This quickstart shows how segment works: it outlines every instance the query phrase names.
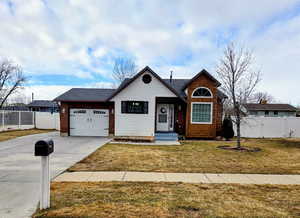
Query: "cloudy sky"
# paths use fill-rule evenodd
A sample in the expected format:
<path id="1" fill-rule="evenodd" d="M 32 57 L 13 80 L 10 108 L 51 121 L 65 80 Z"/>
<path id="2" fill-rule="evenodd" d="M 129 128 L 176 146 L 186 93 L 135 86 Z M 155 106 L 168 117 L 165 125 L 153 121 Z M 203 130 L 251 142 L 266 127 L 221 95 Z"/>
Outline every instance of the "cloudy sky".
<path id="1" fill-rule="evenodd" d="M 263 74 L 263 79 L 259 87 L 260 91 L 266 91 L 273 95 L 278 101 L 299 105 L 300 99 L 300 1 L 296 0 L 266 0 L 212 0 L 208 1 L 190 0 L 154 0 L 148 1 L 134 0 L 5 0 L 0 0 L 0 57 L 10 58 L 22 66 L 28 78 L 25 91 L 27 95 L 34 91 L 36 99 L 51 99 L 72 87 L 111 87 L 113 81 L 111 75 L 113 60 L 117 57 L 129 57 L 135 60 L 140 69 L 148 65 L 156 72 L 163 77 L 168 77 L 170 70 L 174 70 L 174 78 L 189 78 L 204 68 L 213 74 L 218 59 L 222 54 L 224 47 L 228 42 L 233 41 L 243 44 L 254 51 L 256 59 L 256 64 Z"/>

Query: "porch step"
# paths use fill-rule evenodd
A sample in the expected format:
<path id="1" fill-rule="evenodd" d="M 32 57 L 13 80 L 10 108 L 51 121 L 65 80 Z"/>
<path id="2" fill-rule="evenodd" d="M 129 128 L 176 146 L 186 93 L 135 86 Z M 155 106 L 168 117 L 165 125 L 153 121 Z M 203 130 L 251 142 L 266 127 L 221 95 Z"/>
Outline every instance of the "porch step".
<path id="1" fill-rule="evenodd" d="M 170 132 L 172 133 L 155 133 L 155 140 L 160 141 L 178 141 L 178 134 L 176 133 Z"/>

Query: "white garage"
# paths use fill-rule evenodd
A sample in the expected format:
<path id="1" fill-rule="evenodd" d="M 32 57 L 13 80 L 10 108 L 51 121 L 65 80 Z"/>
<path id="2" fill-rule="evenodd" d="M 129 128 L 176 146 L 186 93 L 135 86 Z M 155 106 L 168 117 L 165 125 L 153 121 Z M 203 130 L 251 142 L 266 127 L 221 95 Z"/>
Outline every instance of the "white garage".
<path id="1" fill-rule="evenodd" d="M 70 111 L 70 136 L 108 136 L 109 134 L 109 110 L 105 109 L 85 109 L 71 108 Z"/>

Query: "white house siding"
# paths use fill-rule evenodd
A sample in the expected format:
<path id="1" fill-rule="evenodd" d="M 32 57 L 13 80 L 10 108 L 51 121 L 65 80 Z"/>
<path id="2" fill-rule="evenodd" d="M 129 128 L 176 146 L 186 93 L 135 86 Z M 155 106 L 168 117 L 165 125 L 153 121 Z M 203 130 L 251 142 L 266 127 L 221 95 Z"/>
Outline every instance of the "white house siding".
<path id="1" fill-rule="evenodd" d="M 115 136 L 154 136 L 155 128 L 155 101 L 156 97 L 176 97 L 176 95 L 163 85 L 160 81 L 150 74 L 152 76 L 152 80 L 150 84 L 145 84 L 142 80 L 142 76 L 148 72 L 145 72 L 128 86 L 115 96 L 111 101 L 115 101 Z M 121 101 L 148 101 L 148 114 L 121 114 Z"/>

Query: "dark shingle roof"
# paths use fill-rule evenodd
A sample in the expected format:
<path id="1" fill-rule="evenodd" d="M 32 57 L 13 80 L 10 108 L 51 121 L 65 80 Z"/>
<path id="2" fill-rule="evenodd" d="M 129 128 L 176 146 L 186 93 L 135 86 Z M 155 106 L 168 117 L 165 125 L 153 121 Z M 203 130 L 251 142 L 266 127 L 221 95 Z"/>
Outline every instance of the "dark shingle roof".
<path id="1" fill-rule="evenodd" d="M 285 111 L 289 111 L 294 112 L 298 109 L 288 104 L 256 104 L 252 103 L 250 104 L 244 104 L 244 107 L 249 111 L 263 111 L 268 110 Z"/>
<path id="2" fill-rule="evenodd" d="M 91 88 L 73 88 L 68 91 L 54 99 L 54 101 L 70 101 L 91 102 L 104 102 L 114 93 L 115 89 L 109 89 Z"/>
<path id="3" fill-rule="evenodd" d="M 29 107 L 49 107 L 53 108 L 54 107 L 58 107 L 57 103 L 49 100 L 35 100 L 28 104 Z"/>

